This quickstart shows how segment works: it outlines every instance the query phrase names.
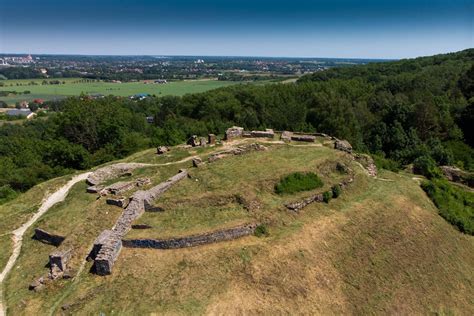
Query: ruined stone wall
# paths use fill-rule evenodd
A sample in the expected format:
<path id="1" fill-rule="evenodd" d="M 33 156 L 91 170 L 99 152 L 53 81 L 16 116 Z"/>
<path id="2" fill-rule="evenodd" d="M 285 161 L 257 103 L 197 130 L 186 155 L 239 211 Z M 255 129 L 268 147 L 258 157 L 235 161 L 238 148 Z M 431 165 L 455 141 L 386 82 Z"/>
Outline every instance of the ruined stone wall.
<path id="1" fill-rule="evenodd" d="M 142 248 L 165 249 L 172 249 L 190 247 L 236 239 L 244 236 L 253 235 L 258 224 L 252 223 L 228 229 L 225 229 L 199 235 L 167 239 L 147 239 L 123 240 L 123 246 L 131 248 Z"/>
<path id="2" fill-rule="evenodd" d="M 66 237 L 51 233 L 39 228 L 35 228 L 35 230 L 33 238 L 36 240 L 49 244 L 56 246 L 58 246 L 66 239 L 64 238 Z"/>
<path id="3" fill-rule="evenodd" d="M 323 193 L 319 193 L 303 199 L 302 200 L 286 204 L 285 207 L 292 211 L 297 212 L 298 212 L 305 207 L 310 204 L 316 202 L 323 202 Z M 343 191 L 344 190 L 353 182 L 353 175 L 350 175 L 348 178 L 339 183 L 339 185 Z"/>
<path id="4" fill-rule="evenodd" d="M 128 205 L 119 218 L 112 229 L 103 231 L 98 237 L 94 243 L 93 249 L 89 255 L 90 258 L 94 259 L 94 264 L 95 272 L 99 275 L 106 275 L 111 273 L 114 263 L 120 252 L 122 245 L 122 238 L 128 233 L 132 226 L 133 221 L 140 217 L 144 212 L 146 206 L 150 206 L 157 198 L 165 192 L 173 185 L 179 181 L 187 177 L 188 174 L 186 170 L 180 170 L 180 172 L 174 176 L 147 191 L 138 191 L 133 194 Z"/>

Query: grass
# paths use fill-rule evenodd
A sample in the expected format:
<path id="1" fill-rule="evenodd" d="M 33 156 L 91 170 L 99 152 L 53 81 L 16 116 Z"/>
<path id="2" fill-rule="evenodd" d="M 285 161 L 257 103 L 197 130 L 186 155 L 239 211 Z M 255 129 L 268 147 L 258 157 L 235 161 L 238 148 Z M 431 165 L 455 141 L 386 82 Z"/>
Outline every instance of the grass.
<path id="1" fill-rule="evenodd" d="M 189 168 L 192 179 L 185 179 L 168 191 L 156 204 L 165 210 L 160 213 L 145 213 L 139 221 L 154 226 L 149 230 L 133 230 L 125 237 L 183 235 L 199 231 L 206 231 L 243 221 L 265 219 L 270 233 L 265 239 L 251 236 L 233 241 L 192 248 L 172 250 L 123 249 L 111 276 L 100 277 L 87 273 L 92 263 L 87 263 L 84 271 L 75 282 L 59 280 L 42 292 L 34 293 L 26 289 L 33 277 L 46 273 L 47 254 L 54 248 L 26 238 L 19 260 L 6 282 L 4 294 L 10 314 L 144 314 L 423 314 L 432 313 L 474 314 L 474 272 L 474 238 L 457 231 L 437 214 L 436 208 L 412 177 L 381 170 L 378 176 L 389 181 L 370 178 L 349 161 L 343 161 L 356 172 L 354 183 L 331 203 L 313 203 L 297 215 L 282 208 L 284 202 L 308 196 L 309 192 L 299 192 L 290 196 L 274 194 L 274 185 L 284 176 L 297 171 L 317 173 L 325 184 L 321 190 L 329 190 L 342 176 L 335 169 L 336 161 L 346 160 L 345 154 L 325 147 L 292 147 L 285 145 L 272 145 L 268 151 L 230 157 L 193 169 L 190 161 L 172 165 L 143 168 L 132 177 L 147 175 L 157 184 L 184 167 Z M 71 266 L 77 268 L 83 255 L 88 251 L 96 233 L 105 227 L 110 227 L 121 209 L 105 205 L 105 201 L 84 193 L 85 184 L 77 184 L 65 200 L 42 217 L 38 225 L 67 234 L 69 241 L 78 248 Z M 258 210 L 247 211 L 233 197 L 238 193 L 248 199 L 258 200 L 261 206 Z M 155 154 L 150 150 L 131 159 L 153 160 Z M 205 158 L 210 152 L 203 151 L 200 158 Z M 69 306 L 63 312 L 59 308 L 65 305 Z"/>
<path id="2" fill-rule="evenodd" d="M 28 89 L 32 94 L 12 95 L 5 97 L 0 97 L 0 100 L 4 101 L 8 104 L 14 104 L 22 100 L 30 101 L 37 98 L 48 100 L 80 95 L 81 93 L 90 94 L 98 93 L 106 95 L 127 96 L 139 93 L 146 93 L 152 95 L 174 95 L 179 96 L 190 93 L 195 93 L 204 92 L 209 90 L 232 85 L 239 84 L 238 82 L 231 82 L 212 80 L 195 80 L 171 82 L 163 85 L 155 84 L 145 84 L 141 82 L 114 83 L 102 82 L 98 82 L 86 83 L 78 81 L 80 78 L 72 78 L 68 79 L 64 79 L 65 84 L 55 85 L 41 85 L 42 80 L 8 80 L 2 81 L 6 86 L 0 87 L 0 91 L 13 91 L 22 92 Z M 39 85 L 28 85 L 30 81 L 35 81 Z"/>
<path id="3" fill-rule="evenodd" d="M 449 222 L 455 226 L 461 231 L 474 236 L 474 193 L 453 185 L 447 181 L 442 179 L 434 179 L 431 181 L 426 181 L 422 183 L 422 187 L 438 208 L 439 214 Z"/>
<path id="4" fill-rule="evenodd" d="M 304 173 L 299 172 L 295 172 L 282 178 L 279 183 L 275 185 L 275 192 L 278 194 L 292 194 L 298 192 L 311 190 L 322 187 L 324 185 L 322 181 L 316 174 L 312 172 Z"/>

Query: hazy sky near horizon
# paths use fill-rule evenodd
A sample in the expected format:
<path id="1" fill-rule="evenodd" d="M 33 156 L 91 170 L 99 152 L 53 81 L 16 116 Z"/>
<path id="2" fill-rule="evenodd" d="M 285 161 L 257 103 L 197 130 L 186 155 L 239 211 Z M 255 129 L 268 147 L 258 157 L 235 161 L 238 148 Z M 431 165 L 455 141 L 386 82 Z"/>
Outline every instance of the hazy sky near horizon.
<path id="1" fill-rule="evenodd" d="M 402 58 L 456 51 L 474 46 L 474 0 L 402 0 L 398 1 L 364 0 L 182 0 L 0 0 L 0 53 L 37 53 L 144 55 L 206 55 L 261 56 L 392 58 Z"/>

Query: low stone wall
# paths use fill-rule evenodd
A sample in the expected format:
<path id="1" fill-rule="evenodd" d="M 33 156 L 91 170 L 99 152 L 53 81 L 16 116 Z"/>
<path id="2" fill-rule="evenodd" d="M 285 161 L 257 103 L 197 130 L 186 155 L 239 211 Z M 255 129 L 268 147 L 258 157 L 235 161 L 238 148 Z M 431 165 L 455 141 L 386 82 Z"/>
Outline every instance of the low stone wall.
<path id="1" fill-rule="evenodd" d="M 295 135 L 291 135 L 290 139 L 293 141 L 308 142 L 314 142 L 316 141 L 316 137 L 311 135 L 305 135 L 293 134 Z"/>
<path id="2" fill-rule="evenodd" d="M 251 143 L 253 144 L 244 145 L 236 147 L 236 148 L 225 151 L 218 152 L 213 154 L 208 158 L 208 162 L 213 162 L 232 155 L 240 155 L 255 151 L 264 151 L 269 149 L 265 146 L 257 143 Z"/>
<path id="3" fill-rule="evenodd" d="M 64 238 L 66 237 L 51 233 L 39 228 L 35 228 L 33 239 L 49 244 L 56 246 L 58 246 L 66 239 Z"/>
<path id="4" fill-rule="evenodd" d="M 145 239 L 123 240 L 123 246 L 131 248 L 142 248 L 165 249 L 172 249 L 190 247 L 236 239 L 244 236 L 253 235 L 258 224 L 252 223 L 228 229 L 225 229 L 199 235 L 193 235 L 185 237 L 166 239 Z"/>
<path id="5" fill-rule="evenodd" d="M 302 200 L 286 204 L 285 207 L 292 211 L 297 212 L 298 212 L 305 207 L 310 204 L 316 202 L 323 202 L 323 193 L 319 193 L 303 199 Z M 346 179 L 339 183 L 341 190 L 345 190 L 353 181 L 353 176 L 351 175 L 350 177 Z"/>

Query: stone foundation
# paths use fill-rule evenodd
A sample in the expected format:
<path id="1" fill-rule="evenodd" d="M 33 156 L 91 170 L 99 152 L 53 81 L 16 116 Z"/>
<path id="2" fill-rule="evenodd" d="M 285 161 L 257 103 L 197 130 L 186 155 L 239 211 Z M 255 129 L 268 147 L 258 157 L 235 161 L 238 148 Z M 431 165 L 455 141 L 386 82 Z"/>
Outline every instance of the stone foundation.
<path id="1" fill-rule="evenodd" d="M 311 135 L 306 135 L 294 134 L 289 138 L 293 141 L 308 142 L 314 142 L 316 141 L 316 137 Z"/>

